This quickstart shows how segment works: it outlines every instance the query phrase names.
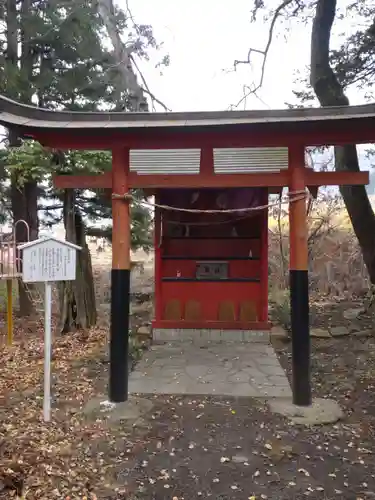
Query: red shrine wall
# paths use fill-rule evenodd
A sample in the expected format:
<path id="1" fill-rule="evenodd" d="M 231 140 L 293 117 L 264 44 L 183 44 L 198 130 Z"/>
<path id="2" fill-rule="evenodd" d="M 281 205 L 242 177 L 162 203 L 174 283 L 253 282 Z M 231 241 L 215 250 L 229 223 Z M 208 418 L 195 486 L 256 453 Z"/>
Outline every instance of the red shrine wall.
<path id="1" fill-rule="evenodd" d="M 187 328 L 264 328 L 268 326 L 268 271 L 267 210 L 215 214 L 206 211 L 257 207 L 267 203 L 268 195 L 267 189 L 242 189 L 200 189 L 161 190 L 156 197 L 159 204 L 186 209 L 193 209 L 199 212 L 168 210 L 158 211 L 155 218 L 155 314 L 154 327 Z"/>

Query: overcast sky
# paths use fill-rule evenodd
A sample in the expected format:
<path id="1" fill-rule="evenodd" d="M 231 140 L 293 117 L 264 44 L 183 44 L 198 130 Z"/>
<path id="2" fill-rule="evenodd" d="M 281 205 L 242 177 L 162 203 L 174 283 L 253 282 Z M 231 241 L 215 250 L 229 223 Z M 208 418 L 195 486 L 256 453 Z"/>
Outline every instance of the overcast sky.
<path id="1" fill-rule="evenodd" d="M 152 67 L 159 56 L 154 54 L 151 63 L 142 65 L 143 71 L 154 94 L 174 111 L 224 110 L 241 99 L 243 85 L 259 81 L 262 56 L 254 54 L 252 66 L 242 66 L 236 72 L 232 72 L 234 60 L 246 60 L 249 47 L 262 50 L 266 45 L 269 22 L 263 20 L 261 15 L 256 23 L 251 23 L 251 9 L 253 0 L 128 0 L 129 4 L 137 22 L 152 25 L 157 39 L 164 42 L 166 52 L 170 54 L 171 63 L 162 76 Z M 311 27 L 295 21 L 288 32 L 280 26 L 274 39 L 269 55 L 263 88 L 259 93 L 261 100 L 254 97 L 247 100 L 246 109 L 283 108 L 286 102 L 294 102 L 292 91 L 295 87 L 295 72 L 299 70 L 303 71 L 310 59 L 310 41 Z M 359 104 L 363 97 L 353 90 L 350 95 L 352 104 Z M 354 23 L 349 20 L 344 24 L 340 22 L 340 29 L 349 32 Z M 117 0 L 118 5 L 126 9 L 126 0 Z M 279 5 L 276 0 L 266 0 L 267 5 Z M 342 7 L 348 0 L 343 0 L 339 3 Z"/>

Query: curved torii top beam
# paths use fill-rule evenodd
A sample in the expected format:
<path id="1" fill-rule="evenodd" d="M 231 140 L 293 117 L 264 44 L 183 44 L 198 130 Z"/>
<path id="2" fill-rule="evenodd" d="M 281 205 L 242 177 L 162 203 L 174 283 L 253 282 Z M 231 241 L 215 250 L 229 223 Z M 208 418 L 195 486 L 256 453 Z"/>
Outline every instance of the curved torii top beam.
<path id="1" fill-rule="evenodd" d="M 375 142 L 375 104 L 322 108 L 302 108 L 275 110 L 231 111 L 149 113 L 113 112 L 91 112 L 53 111 L 18 103 L 0 94 L 0 123 L 9 129 L 15 137 L 32 137 L 47 145 L 53 146 L 54 138 L 58 136 L 68 138 L 90 137 L 95 140 L 99 137 L 105 141 L 121 136 L 122 142 L 127 138 L 137 135 L 144 148 L 145 137 L 155 133 L 160 137 L 166 134 L 192 134 L 198 133 L 213 134 L 221 133 L 246 134 L 250 144 L 254 141 L 259 145 L 267 145 L 270 141 L 275 145 L 286 145 L 295 142 L 316 145 L 347 143 L 364 143 Z M 251 136 L 255 137 L 252 142 Z"/>

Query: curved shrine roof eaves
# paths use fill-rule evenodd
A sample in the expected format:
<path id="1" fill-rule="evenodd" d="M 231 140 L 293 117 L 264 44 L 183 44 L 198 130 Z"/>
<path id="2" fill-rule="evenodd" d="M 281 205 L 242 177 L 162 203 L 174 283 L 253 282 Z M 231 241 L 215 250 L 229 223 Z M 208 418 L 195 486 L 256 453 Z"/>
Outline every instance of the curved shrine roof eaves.
<path id="1" fill-rule="evenodd" d="M 136 129 L 152 127 L 163 128 L 200 127 L 228 125 L 258 125 L 291 123 L 312 122 L 366 119 L 375 119 L 375 104 L 357 106 L 322 108 L 301 108 L 277 110 L 235 111 L 147 113 L 113 112 L 79 112 L 47 110 L 19 103 L 0 95 L 0 124 L 10 128 L 19 128 L 25 131 L 29 129 L 89 129 Z"/>

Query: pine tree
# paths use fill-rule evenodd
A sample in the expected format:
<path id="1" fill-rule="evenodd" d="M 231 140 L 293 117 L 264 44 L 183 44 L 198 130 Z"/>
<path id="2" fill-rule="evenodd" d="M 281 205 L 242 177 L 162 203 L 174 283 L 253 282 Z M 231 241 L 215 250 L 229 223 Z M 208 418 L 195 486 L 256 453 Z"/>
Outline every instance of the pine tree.
<path id="1" fill-rule="evenodd" d="M 7 25 L 7 38 L 0 55 L 0 91 L 21 102 L 32 103 L 49 109 L 94 110 L 103 108 L 111 110 L 139 109 L 138 101 L 134 101 L 134 82 L 138 85 L 137 95 L 150 95 L 138 83 L 133 65 L 136 57 L 147 57 L 147 47 L 158 48 L 150 26 L 135 26 L 130 17 L 110 4 L 110 22 L 117 35 L 131 27 L 134 34 L 127 37 L 131 42 L 126 45 L 128 64 L 123 68 L 123 61 L 118 61 L 118 50 L 108 48 L 108 26 L 104 22 L 96 1 L 78 0 L 74 2 L 55 0 L 49 2 L 33 0 L 8 0 L 4 13 Z M 108 198 L 101 193 L 77 192 L 56 193 L 50 185 L 51 171 L 57 170 L 72 173 L 86 169 L 97 172 L 108 168 L 110 157 L 104 152 L 47 152 L 41 147 L 24 144 L 16 151 L 9 150 L 9 157 L 5 160 L 12 187 L 10 195 L 14 220 L 25 219 L 30 225 L 32 238 L 36 238 L 38 233 L 38 199 L 42 193 L 38 186 L 43 181 L 49 183 L 48 189 L 43 192 L 43 198 L 54 198 L 62 203 L 67 239 L 85 247 L 86 223 L 101 215 L 109 215 L 110 209 Z M 91 305 L 78 313 L 79 320 L 77 326 L 89 326 L 95 322 L 96 314 L 94 308 L 91 266 L 88 251 L 83 251 L 80 261 L 82 280 L 77 280 L 74 291 L 68 285 L 63 293 L 62 303 L 67 303 L 65 316 L 62 320 L 63 330 L 68 331 L 74 322 L 71 312 L 77 309 L 77 303 Z M 150 212 L 134 206 L 135 221 L 134 234 L 143 234 L 134 238 L 136 244 L 149 245 Z M 21 313 L 30 313 L 31 308 L 26 295 L 23 302 L 20 294 Z M 43 168 L 31 169 L 35 154 L 40 154 L 40 162 Z M 14 159 L 17 155 L 22 156 L 22 166 L 14 167 Z M 131 76 L 131 85 L 127 87 L 128 80 L 123 79 L 126 72 Z M 26 235 L 17 233 L 18 241 L 25 240 Z M 87 301 L 78 296 L 86 293 L 91 299 Z M 110 231 L 106 227 L 103 233 L 110 238 Z M 49 158 L 49 165 L 45 168 L 44 158 Z M 87 289 L 86 283 L 91 283 L 91 290 Z"/>

